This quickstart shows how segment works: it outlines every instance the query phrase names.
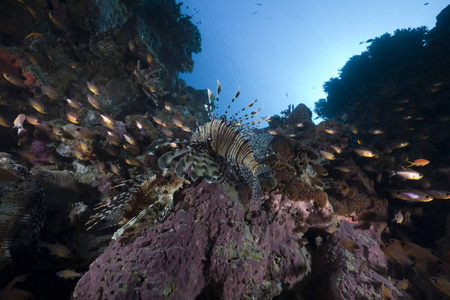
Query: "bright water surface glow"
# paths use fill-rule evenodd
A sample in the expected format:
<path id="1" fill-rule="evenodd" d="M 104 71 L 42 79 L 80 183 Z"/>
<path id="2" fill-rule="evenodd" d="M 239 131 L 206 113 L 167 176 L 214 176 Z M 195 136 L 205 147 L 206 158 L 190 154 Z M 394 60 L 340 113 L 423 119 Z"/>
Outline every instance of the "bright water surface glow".
<path id="1" fill-rule="evenodd" d="M 241 95 L 234 107 L 236 111 L 256 98 L 260 103 L 254 107 L 264 106 L 261 116 L 278 114 L 292 104 L 304 103 L 313 111 L 315 101 L 326 97 L 322 85 L 332 77 L 337 77 L 339 71 L 351 56 L 362 53 L 369 44 L 360 42 L 377 37 L 387 32 L 392 34 L 396 29 L 412 28 L 425 26 L 429 29 L 434 27 L 438 13 L 449 4 L 448 0 L 427 1 L 419 0 L 378 0 L 374 1 L 348 0 L 312 0 L 308 1 L 298 0 L 257 1 L 239 0 L 183 0 L 182 13 L 192 16 L 192 22 L 199 28 L 202 38 L 202 52 L 194 55 L 194 72 L 179 75 L 189 85 L 197 89 L 209 88 L 215 92 L 217 78 L 222 84 L 220 113 L 224 112 L 226 102 L 231 99 L 239 86 L 241 86 Z"/>

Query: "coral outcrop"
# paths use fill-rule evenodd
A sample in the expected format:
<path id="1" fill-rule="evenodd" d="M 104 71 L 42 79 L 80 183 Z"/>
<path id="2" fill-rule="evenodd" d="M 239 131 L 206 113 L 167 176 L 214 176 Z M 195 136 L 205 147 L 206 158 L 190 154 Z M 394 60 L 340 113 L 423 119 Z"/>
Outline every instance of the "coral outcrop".
<path id="1" fill-rule="evenodd" d="M 99 297 L 107 297 L 111 299 L 136 298 L 157 299 L 193 299 L 197 297 L 213 298 L 220 297 L 225 299 L 246 298 L 270 299 L 280 293 L 282 289 L 295 289 L 310 270 L 309 255 L 302 245 L 301 232 L 310 227 L 323 227 L 328 225 L 332 214 L 329 204 L 322 208 L 317 207 L 313 202 L 303 202 L 293 201 L 280 194 L 271 193 L 265 201 L 266 205 L 255 204 L 256 210 L 247 212 L 240 202 L 226 194 L 221 184 L 202 182 L 196 187 L 183 190 L 184 199 L 175 206 L 175 210 L 164 223 L 144 229 L 132 244 L 125 245 L 119 240 L 112 243 L 107 251 L 91 264 L 90 269 L 79 282 L 74 293 L 75 299 L 85 299 Z"/>
<path id="2" fill-rule="evenodd" d="M 396 287 L 395 283 L 384 276 L 387 271 L 388 266 L 386 257 L 380 249 L 380 245 L 382 242 L 380 233 L 375 230 L 369 228 L 363 229 L 361 226 L 343 221 L 340 226 L 340 229 L 333 234 L 328 236 L 325 242 L 314 259 L 321 262 L 314 270 L 314 275 L 318 278 L 325 278 L 314 289 L 311 293 L 317 299 L 375 299 L 382 295 L 381 286 L 383 283 L 386 288 L 390 290 L 394 298 L 409 297 L 415 298 L 406 292 Z M 346 241 L 354 241 L 359 247 L 359 249 L 349 249 L 344 246 Z"/>

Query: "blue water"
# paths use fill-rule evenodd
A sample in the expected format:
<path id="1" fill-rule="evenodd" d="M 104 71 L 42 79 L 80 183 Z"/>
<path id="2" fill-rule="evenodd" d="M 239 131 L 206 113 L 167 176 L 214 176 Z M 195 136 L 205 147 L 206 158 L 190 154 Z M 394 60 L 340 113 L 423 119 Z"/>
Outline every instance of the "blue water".
<path id="1" fill-rule="evenodd" d="M 272 1 L 229 1 L 185 0 L 182 6 L 182 12 L 193 17 L 192 21 L 200 30 L 202 37 L 202 52 L 194 56 L 195 67 L 192 73 L 179 75 L 190 85 L 197 89 L 215 88 L 217 78 L 222 82 L 222 99 L 230 100 L 241 85 L 240 103 L 235 104 L 236 110 L 258 97 L 260 106 L 264 106 L 260 116 L 278 114 L 292 104 L 304 103 L 313 111 L 316 100 L 327 97 L 322 88 L 323 83 L 339 74 L 339 70 L 351 56 L 359 54 L 367 48 L 367 43 L 360 43 L 388 32 L 393 33 L 396 29 L 421 26 L 434 27 L 436 15 L 448 4 L 447 0 L 431 1 L 425 6 L 426 1 L 405 0 L 389 1 L 302 1 L 294 0 Z M 224 113 L 225 106 L 219 110 Z"/>

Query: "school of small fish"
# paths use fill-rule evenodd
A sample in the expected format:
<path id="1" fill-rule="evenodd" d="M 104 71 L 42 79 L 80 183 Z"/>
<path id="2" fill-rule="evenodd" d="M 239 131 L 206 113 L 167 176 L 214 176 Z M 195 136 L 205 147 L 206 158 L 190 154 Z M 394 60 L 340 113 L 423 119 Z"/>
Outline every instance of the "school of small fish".
<path id="1" fill-rule="evenodd" d="M 361 169 L 376 183 L 382 186 L 381 195 L 387 199 L 392 206 L 391 217 L 377 230 L 388 240 L 380 245 L 381 250 L 392 264 L 400 264 L 405 270 L 412 269 L 425 286 L 433 286 L 448 296 L 448 285 L 450 273 L 450 257 L 435 256 L 432 249 L 428 249 L 413 241 L 418 238 L 409 237 L 406 232 L 412 228 L 420 231 L 419 223 L 424 214 L 423 209 L 432 201 L 444 204 L 450 199 L 450 186 L 445 185 L 446 180 L 436 181 L 433 160 L 426 156 L 416 156 L 412 160 L 408 156 L 412 153 L 420 155 L 421 151 L 414 151 L 416 147 L 420 149 L 429 136 L 425 131 L 411 136 L 409 140 L 402 138 L 389 140 L 390 132 L 381 128 L 372 128 L 361 130 L 354 124 L 347 123 L 345 115 L 340 123 L 328 120 L 318 126 L 318 135 L 323 133 L 323 139 L 328 141 L 316 150 L 318 160 L 309 160 L 307 170 L 311 169 L 309 179 L 314 186 L 321 188 L 331 179 L 337 182 L 333 185 L 328 184 L 327 188 L 334 187 L 336 194 L 348 199 L 355 199 L 356 190 L 351 182 L 358 178 Z M 297 128 L 276 118 L 271 118 L 266 132 L 275 136 L 282 135 L 294 139 L 301 135 L 303 128 Z M 340 239 L 340 246 L 352 252 L 359 251 L 359 245 L 351 239 Z M 403 290 L 409 289 L 408 278 L 393 279 Z M 389 287 L 383 286 L 381 297 L 387 299 L 393 299 Z M 339 229 L 339 222 L 324 229 L 328 234 L 332 234 Z M 363 261 L 358 273 L 361 277 L 367 266 Z M 441 168 L 437 171 L 447 175 L 447 182 L 450 171 Z M 392 237 L 402 237 L 401 241 Z"/>

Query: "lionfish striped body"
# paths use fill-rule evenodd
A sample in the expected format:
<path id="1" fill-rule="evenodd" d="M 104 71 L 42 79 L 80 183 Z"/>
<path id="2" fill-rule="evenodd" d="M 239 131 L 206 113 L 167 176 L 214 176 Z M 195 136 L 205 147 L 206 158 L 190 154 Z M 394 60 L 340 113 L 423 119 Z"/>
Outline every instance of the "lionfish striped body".
<path id="1" fill-rule="evenodd" d="M 181 157 L 175 167 L 175 173 L 181 178 L 185 178 L 187 174 L 194 181 L 201 177 L 207 181 L 220 180 L 228 170 L 237 168 L 251 186 L 253 198 L 261 196 L 262 192 L 259 183 L 258 175 L 270 171 L 269 167 L 258 163 L 251 145 L 267 148 L 272 138 L 270 135 L 264 134 L 260 135 L 252 134 L 255 125 L 268 119 L 264 118 L 243 124 L 241 122 L 253 118 L 258 113 L 259 109 L 236 119 L 237 113 L 228 121 L 213 114 L 211 101 L 215 98 L 208 89 L 209 103 L 206 108 L 211 121 L 199 127 L 190 140 L 166 139 L 156 141 L 149 146 L 147 150 L 149 154 L 154 154 L 159 146 L 170 145 L 178 147 L 162 155 L 158 160 L 158 164 L 161 169 L 167 169 L 174 159 Z M 231 101 L 230 106 L 239 95 L 239 90 Z M 218 95 L 221 89 L 218 81 Z M 256 101 L 247 106 L 251 107 Z M 266 151 L 257 151 L 265 154 Z M 218 103 L 218 97 L 215 102 Z"/>

